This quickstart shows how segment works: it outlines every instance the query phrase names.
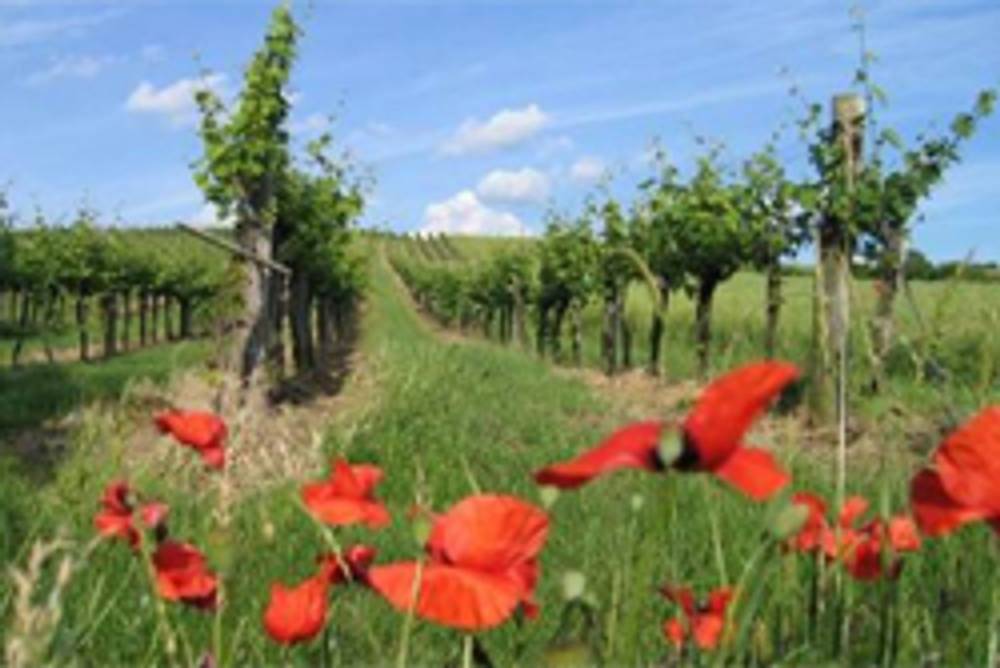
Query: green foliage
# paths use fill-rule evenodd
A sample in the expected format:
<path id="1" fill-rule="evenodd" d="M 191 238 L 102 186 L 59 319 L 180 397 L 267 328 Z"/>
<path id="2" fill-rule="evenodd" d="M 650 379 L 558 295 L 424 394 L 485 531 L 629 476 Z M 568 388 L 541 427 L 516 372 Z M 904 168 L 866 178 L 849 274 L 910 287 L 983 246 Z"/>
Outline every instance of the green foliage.
<path id="1" fill-rule="evenodd" d="M 278 259 L 297 270 L 305 272 L 313 289 L 319 294 L 341 302 L 353 301 L 363 290 L 366 257 L 356 240 L 357 233 L 354 227 L 364 208 L 363 184 L 352 176 L 346 158 L 335 159 L 327 153 L 331 138 L 325 135 L 310 144 L 307 151 L 313 170 L 293 166 L 287 169 L 281 180 L 278 196 L 279 224 L 286 236 L 280 246 Z"/>
<path id="2" fill-rule="evenodd" d="M 921 204 L 942 180 L 947 169 L 959 162 L 961 144 L 972 137 L 982 120 L 994 112 L 996 96 L 994 89 L 979 93 L 970 111 L 957 114 L 949 125 L 949 133 L 934 135 L 920 134 L 910 147 L 893 128 L 883 128 L 871 143 L 872 148 L 868 156 L 857 156 L 862 161 L 853 177 L 848 178 L 845 161 L 847 157 L 845 143 L 837 139 L 840 129 L 834 124 L 824 127 L 819 124 L 818 106 L 814 105 L 808 118 L 802 121 L 801 127 L 814 129 L 809 152 L 816 174 L 815 179 L 801 190 L 797 199 L 806 218 L 814 224 L 844 228 L 851 242 L 860 241 L 862 251 L 873 262 L 891 267 L 901 260 L 891 252 L 899 235 L 907 236 Z M 870 108 L 860 122 L 859 132 L 875 127 L 874 110 Z M 863 86 L 871 86 L 869 77 L 861 81 Z"/>
<path id="3" fill-rule="evenodd" d="M 795 254 L 809 238 L 809 230 L 795 213 L 799 188 L 787 178 L 784 168 L 777 157 L 774 142 L 769 142 L 763 150 L 751 156 L 743 165 L 742 171 L 743 181 L 738 190 L 739 206 L 746 230 L 750 265 L 758 268 L 765 268 Z"/>
<path id="4" fill-rule="evenodd" d="M 746 239 L 738 199 L 739 189 L 734 183 L 726 183 L 713 155 L 700 158 L 694 176 L 688 186 L 681 191 L 674 206 L 666 216 L 677 251 L 684 259 L 684 270 L 700 283 L 716 284 L 729 278 L 743 264 L 746 254 Z"/>
<path id="5" fill-rule="evenodd" d="M 552 213 L 549 219 L 543 240 L 538 249 L 539 263 L 538 281 L 540 286 L 539 300 L 543 303 L 583 306 L 587 303 L 599 285 L 601 273 L 601 250 L 599 242 L 594 234 L 590 218 L 585 216 L 575 220 L 568 220 Z"/>
<path id="6" fill-rule="evenodd" d="M 217 205 L 223 214 L 234 213 L 241 222 L 252 220 L 255 225 L 266 227 L 273 223 L 277 215 L 276 198 L 277 180 L 289 164 L 287 130 L 285 126 L 291 105 L 287 88 L 296 54 L 299 31 L 288 5 L 282 4 L 274 10 L 264 45 L 254 56 L 245 73 L 244 84 L 236 107 L 230 114 L 221 99 L 210 89 L 197 91 L 196 100 L 202 113 L 200 132 L 206 150 L 197 164 L 195 179 L 209 200 Z"/>

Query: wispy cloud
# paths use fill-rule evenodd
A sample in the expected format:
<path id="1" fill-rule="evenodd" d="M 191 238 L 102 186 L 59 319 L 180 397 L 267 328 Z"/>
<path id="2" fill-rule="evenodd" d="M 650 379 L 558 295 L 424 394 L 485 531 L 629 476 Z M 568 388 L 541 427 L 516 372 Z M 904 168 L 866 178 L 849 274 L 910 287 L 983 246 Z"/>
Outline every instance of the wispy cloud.
<path id="1" fill-rule="evenodd" d="M 44 19 L 25 19 L 10 21 L 0 21 L 0 47 L 18 47 L 68 36 L 78 36 L 121 15 L 121 10 L 114 9 L 93 14 Z"/>
<path id="2" fill-rule="evenodd" d="M 50 65 L 29 75 L 24 81 L 29 85 L 36 86 L 62 79 L 91 79 L 102 73 L 106 68 L 119 60 L 117 57 L 109 56 L 74 55 L 61 57 L 52 61 Z"/>
<path id="3" fill-rule="evenodd" d="M 762 81 L 719 87 L 681 97 L 648 101 L 558 114 L 554 114 L 553 128 L 565 129 L 597 124 L 623 121 L 641 117 L 661 115 L 683 111 L 691 111 L 704 107 L 753 98 L 783 92 L 787 89 L 788 83 L 775 78 Z"/>

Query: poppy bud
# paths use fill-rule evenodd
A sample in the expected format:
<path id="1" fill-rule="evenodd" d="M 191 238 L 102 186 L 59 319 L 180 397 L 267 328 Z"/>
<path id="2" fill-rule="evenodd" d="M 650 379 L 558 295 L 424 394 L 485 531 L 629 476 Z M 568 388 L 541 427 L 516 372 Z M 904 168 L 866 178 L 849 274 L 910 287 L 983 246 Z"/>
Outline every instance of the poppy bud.
<path id="1" fill-rule="evenodd" d="M 633 511 L 637 513 L 640 512 L 644 505 L 644 499 L 643 495 L 637 493 L 632 496 L 630 502 L 631 507 Z"/>
<path id="2" fill-rule="evenodd" d="M 426 544 L 431 534 L 432 526 L 430 519 L 425 516 L 419 516 L 413 522 L 412 527 L 414 538 L 418 544 L 422 546 Z"/>
<path id="3" fill-rule="evenodd" d="M 809 517 L 810 511 L 809 507 L 804 504 L 798 503 L 790 503 L 780 510 L 771 520 L 769 527 L 772 536 L 778 541 L 782 541 L 795 535 L 802 529 Z"/>
<path id="4" fill-rule="evenodd" d="M 676 430 L 668 429 L 663 433 L 657 449 L 657 454 L 661 464 L 664 467 L 669 467 L 682 456 L 684 448 L 681 433 Z"/>
<path id="5" fill-rule="evenodd" d="M 586 586 L 586 579 L 583 573 L 573 570 L 564 573 L 562 579 L 563 598 L 568 602 L 579 598 L 584 594 Z"/>
<path id="6" fill-rule="evenodd" d="M 594 665 L 595 658 L 589 646 L 581 641 L 570 641 L 551 646 L 544 652 L 541 664 L 547 668 L 571 668 Z"/>
<path id="7" fill-rule="evenodd" d="M 542 485 L 539 494 L 542 504 L 545 509 L 550 509 L 555 503 L 559 496 L 559 489 L 552 485 Z"/>

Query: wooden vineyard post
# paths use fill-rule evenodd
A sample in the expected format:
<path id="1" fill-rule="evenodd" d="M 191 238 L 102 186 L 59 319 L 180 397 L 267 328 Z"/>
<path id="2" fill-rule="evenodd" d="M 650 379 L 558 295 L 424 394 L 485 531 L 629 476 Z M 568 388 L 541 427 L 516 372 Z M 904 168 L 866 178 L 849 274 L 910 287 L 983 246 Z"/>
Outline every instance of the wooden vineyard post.
<path id="1" fill-rule="evenodd" d="M 249 376 L 247 369 L 253 369 L 266 351 L 266 337 L 270 335 L 270 320 L 274 315 L 273 310 L 266 307 L 270 291 L 268 285 L 267 272 L 278 275 L 283 283 L 291 274 L 291 269 L 269 258 L 266 251 L 270 250 L 264 235 L 250 235 L 251 240 L 260 242 L 252 245 L 244 243 L 239 245 L 183 223 L 177 223 L 177 228 L 201 240 L 224 250 L 239 259 L 253 265 L 248 272 L 247 283 L 244 289 L 244 299 L 259 299 L 260 303 L 252 304 L 250 312 L 259 314 L 254 322 L 242 322 L 242 330 L 248 330 L 240 350 L 235 351 L 239 357 L 241 364 L 237 364 L 237 370 L 242 378 Z M 265 252 L 251 252 L 248 247 L 256 248 Z"/>
<path id="2" fill-rule="evenodd" d="M 810 408 L 812 421 L 816 424 L 839 424 L 845 412 L 843 387 L 838 387 L 838 378 L 846 385 L 847 345 L 850 323 L 850 271 L 854 239 L 848 214 L 838 207 L 836 212 L 828 210 L 819 223 L 814 289 L 814 313 Z M 865 110 L 864 98 L 855 94 L 844 94 L 833 97 L 833 117 L 835 150 L 842 152 L 843 182 L 844 191 L 849 198 L 861 166 Z"/>

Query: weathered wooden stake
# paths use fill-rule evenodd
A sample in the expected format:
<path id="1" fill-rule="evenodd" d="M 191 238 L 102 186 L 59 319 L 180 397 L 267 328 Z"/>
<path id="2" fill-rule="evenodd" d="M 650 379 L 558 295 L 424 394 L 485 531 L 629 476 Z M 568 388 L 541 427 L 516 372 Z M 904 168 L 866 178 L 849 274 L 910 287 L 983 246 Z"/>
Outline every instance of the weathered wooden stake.
<path id="1" fill-rule="evenodd" d="M 850 322 L 850 271 L 854 239 L 850 229 L 850 221 L 833 215 L 829 215 L 819 222 L 814 305 L 813 353 L 810 403 L 812 422 L 819 424 L 839 423 L 845 409 L 837 381 L 846 365 L 847 345 Z M 852 190 L 862 163 L 865 109 L 864 98 L 855 94 L 844 94 L 833 97 L 834 141 L 839 142 L 844 155 L 844 178 L 848 192 Z"/>

